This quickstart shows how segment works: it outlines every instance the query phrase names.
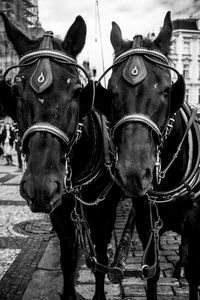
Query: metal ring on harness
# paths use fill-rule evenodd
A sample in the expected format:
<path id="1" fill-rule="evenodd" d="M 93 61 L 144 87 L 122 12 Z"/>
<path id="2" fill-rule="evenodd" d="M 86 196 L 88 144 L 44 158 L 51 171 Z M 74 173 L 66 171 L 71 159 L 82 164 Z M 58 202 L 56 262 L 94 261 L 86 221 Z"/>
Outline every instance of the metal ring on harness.
<path id="1" fill-rule="evenodd" d="M 145 268 L 149 268 L 149 265 L 145 264 L 143 266 L 142 265 L 140 269 L 139 272 L 140 270 L 140 275 L 141 279 L 146 280 L 149 278 L 144 275 L 144 270 Z"/>

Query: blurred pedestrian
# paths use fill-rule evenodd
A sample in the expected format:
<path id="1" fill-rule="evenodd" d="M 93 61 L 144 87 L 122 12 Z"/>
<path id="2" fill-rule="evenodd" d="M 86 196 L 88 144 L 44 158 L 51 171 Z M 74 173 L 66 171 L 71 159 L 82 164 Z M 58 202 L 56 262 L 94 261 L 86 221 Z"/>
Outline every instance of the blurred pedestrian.
<path id="1" fill-rule="evenodd" d="M 3 150 L 2 137 L 2 133 L 4 126 L 3 122 L 0 122 L 0 157 L 2 157 L 4 153 Z"/>
<path id="2" fill-rule="evenodd" d="M 19 135 L 19 130 L 17 124 L 17 123 L 14 124 L 15 128 L 14 130 L 15 136 L 15 149 L 17 153 L 18 167 L 17 173 L 18 172 L 22 172 L 23 170 L 22 154 L 21 143 L 21 139 Z"/>
<path id="3" fill-rule="evenodd" d="M 14 129 L 11 123 L 5 123 L 4 127 L 2 131 L 1 140 L 2 138 L 3 149 L 4 155 L 6 159 L 7 162 L 6 165 L 14 165 L 13 162 L 12 156 L 12 152 L 14 144 L 15 137 L 14 133 Z"/>

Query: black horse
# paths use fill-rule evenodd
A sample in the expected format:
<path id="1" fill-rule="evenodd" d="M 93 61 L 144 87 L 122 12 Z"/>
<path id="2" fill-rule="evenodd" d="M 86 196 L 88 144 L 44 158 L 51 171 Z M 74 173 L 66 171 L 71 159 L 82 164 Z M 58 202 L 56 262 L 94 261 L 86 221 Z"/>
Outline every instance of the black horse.
<path id="1" fill-rule="evenodd" d="M 76 266 L 78 239 L 86 255 L 88 264 L 95 269 L 96 287 L 93 299 L 105 300 L 104 285 L 105 272 L 101 272 L 97 265 L 101 265 L 101 269 L 108 264 L 107 250 L 115 220 L 115 212 L 118 201 L 121 196 L 121 191 L 113 182 L 105 165 L 105 153 L 109 154 L 109 146 L 105 123 L 100 115 L 90 111 L 94 97 L 93 92 L 86 98 L 81 84 L 79 70 L 83 71 L 88 78 L 88 75 L 76 61 L 76 57 L 84 46 L 86 33 L 86 26 L 83 18 L 79 15 L 69 29 L 63 42 L 54 38 L 51 32 L 46 32 L 41 39 L 30 40 L 9 21 L 5 15 L 1 13 L 4 21 L 7 34 L 17 52 L 20 57 L 19 65 L 11 67 L 19 67 L 19 72 L 15 79 L 15 83 L 13 87 L 8 86 L 5 80 L 0 83 L 1 107 L 4 112 L 12 117 L 19 125 L 19 129 L 22 140 L 23 152 L 26 158 L 27 167 L 21 181 L 20 188 L 21 196 L 25 198 L 32 212 L 41 212 L 50 213 L 53 226 L 59 237 L 61 249 L 61 263 L 64 279 L 63 299 L 71 300 L 76 299 L 74 284 L 74 274 Z M 10 69 L 4 74 L 5 78 Z"/>
<path id="2" fill-rule="evenodd" d="M 195 109 L 188 106 L 184 101 L 184 93 L 185 89 L 183 77 L 170 65 L 168 57 L 172 30 L 172 25 L 169 12 L 165 16 L 164 24 L 159 34 L 153 41 L 138 35 L 134 37 L 132 42 L 123 40 L 119 26 L 113 21 L 111 35 L 111 42 L 115 52 L 114 64 L 101 76 L 100 81 L 107 72 L 112 68 L 112 73 L 109 81 L 107 90 L 97 83 L 98 92 L 95 101 L 95 106 L 98 111 L 105 114 L 110 122 L 114 141 L 118 154 L 116 162 L 115 179 L 128 197 L 132 197 L 136 213 L 136 226 L 144 247 L 146 256 L 141 269 L 142 276 L 147 278 L 147 300 L 157 300 L 156 285 L 159 276 L 158 247 L 158 236 L 169 229 L 181 233 L 182 241 L 180 248 L 180 260 L 177 266 L 185 268 L 185 275 L 189 284 L 190 300 L 198 300 L 198 284 L 200 284 L 200 243 L 198 238 L 200 234 L 200 208 L 199 203 L 200 195 L 199 190 L 200 186 L 199 181 L 200 133 Z M 177 75 L 177 81 L 173 84 L 170 71 Z"/>

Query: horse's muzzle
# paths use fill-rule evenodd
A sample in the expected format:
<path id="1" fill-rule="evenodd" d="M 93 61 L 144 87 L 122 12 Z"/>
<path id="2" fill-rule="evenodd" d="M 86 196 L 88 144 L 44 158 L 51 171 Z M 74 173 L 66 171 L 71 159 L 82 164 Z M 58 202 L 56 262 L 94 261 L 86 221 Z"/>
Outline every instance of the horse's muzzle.
<path id="1" fill-rule="evenodd" d="M 152 173 L 149 167 L 143 170 L 137 170 L 137 168 L 128 168 L 118 162 L 116 166 L 116 173 L 115 171 L 116 182 L 120 185 L 126 197 L 139 197 L 144 196 L 151 186 L 152 177 Z"/>
<path id="2" fill-rule="evenodd" d="M 51 212 L 57 207 L 61 204 L 62 195 L 63 191 L 63 186 L 58 179 L 54 176 L 42 177 L 42 179 L 36 178 L 32 176 L 25 173 L 20 185 L 20 193 L 22 197 L 26 200 L 32 212 L 36 212 L 49 213 Z"/>

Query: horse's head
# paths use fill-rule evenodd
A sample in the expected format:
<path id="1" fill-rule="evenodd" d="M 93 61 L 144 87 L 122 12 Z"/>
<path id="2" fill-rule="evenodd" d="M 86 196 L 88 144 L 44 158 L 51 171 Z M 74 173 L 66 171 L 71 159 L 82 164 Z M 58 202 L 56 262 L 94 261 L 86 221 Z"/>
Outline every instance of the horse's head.
<path id="1" fill-rule="evenodd" d="M 81 16 L 78 16 L 69 29 L 64 40 L 62 41 L 53 37 L 52 32 L 46 32 L 41 39 L 31 40 L 20 31 L 2 14 L 4 21 L 7 34 L 18 54 L 21 57 L 19 61 L 19 72 L 15 79 L 15 83 L 10 96 L 12 103 L 16 108 L 14 115 L 12 115 L 19 125 L 20 134 L 22 137 L 22 145 L 27 163 L 27 167 L 21 182 L 20 189 L 22 197 L 26 199 L 32 211 L 36 212 L 40 211 L 45 212 L 49 212 L 60 203 L 63 192 L 63 186 L 65 171 L 66 154 L 69 152 L 73 142 L 76 137 L 79 120 L 86 112 L 84 104 L 79 99 L 82 89 L 82 85 L 79 76 L 79 69 L 83 70 L 81 66 L 77 64 L 76 57 L 80 52 L 84 46 L 86 33 L 86 25 Z M 4 83 L 4 88 L 6 91 L 6 86 Z"/>
<path id="2" fill-rule="evenodd" d="M 114 142 L 117 148 L 118 158 L 116 165 L 116 179 L 128 196 L 142 196 L 150 189 L 153 177 L 153 172 L 156 161 L 156 153 L 157 147 L 160 143 L 163 132 L 169 119 L 181 106 L 183 102 L 184 88 L 184 81 L 181 75 L 169 65 L 168 55 L 172 30 L 172 25 L 170 17 L 170 13 L 167 13 L 163 26 L 158 36 L 153 41 L 138 35 L 133 38 L 133 41 L 127 41 L 123 40 L 120 28 L 116 23 L 112 22 L 111 42 L 115 52 L 114 64 L 110 67 L 112 71 L 107 90 L 99 85 L 97 87 L 98 92 L 95 102 L 95 108 L 105 114 L 110 121 L 113 133 Z M 178 74 L 178 79 L 176 83 L 172 84 L 170 69 L 172 69 Z"/>

